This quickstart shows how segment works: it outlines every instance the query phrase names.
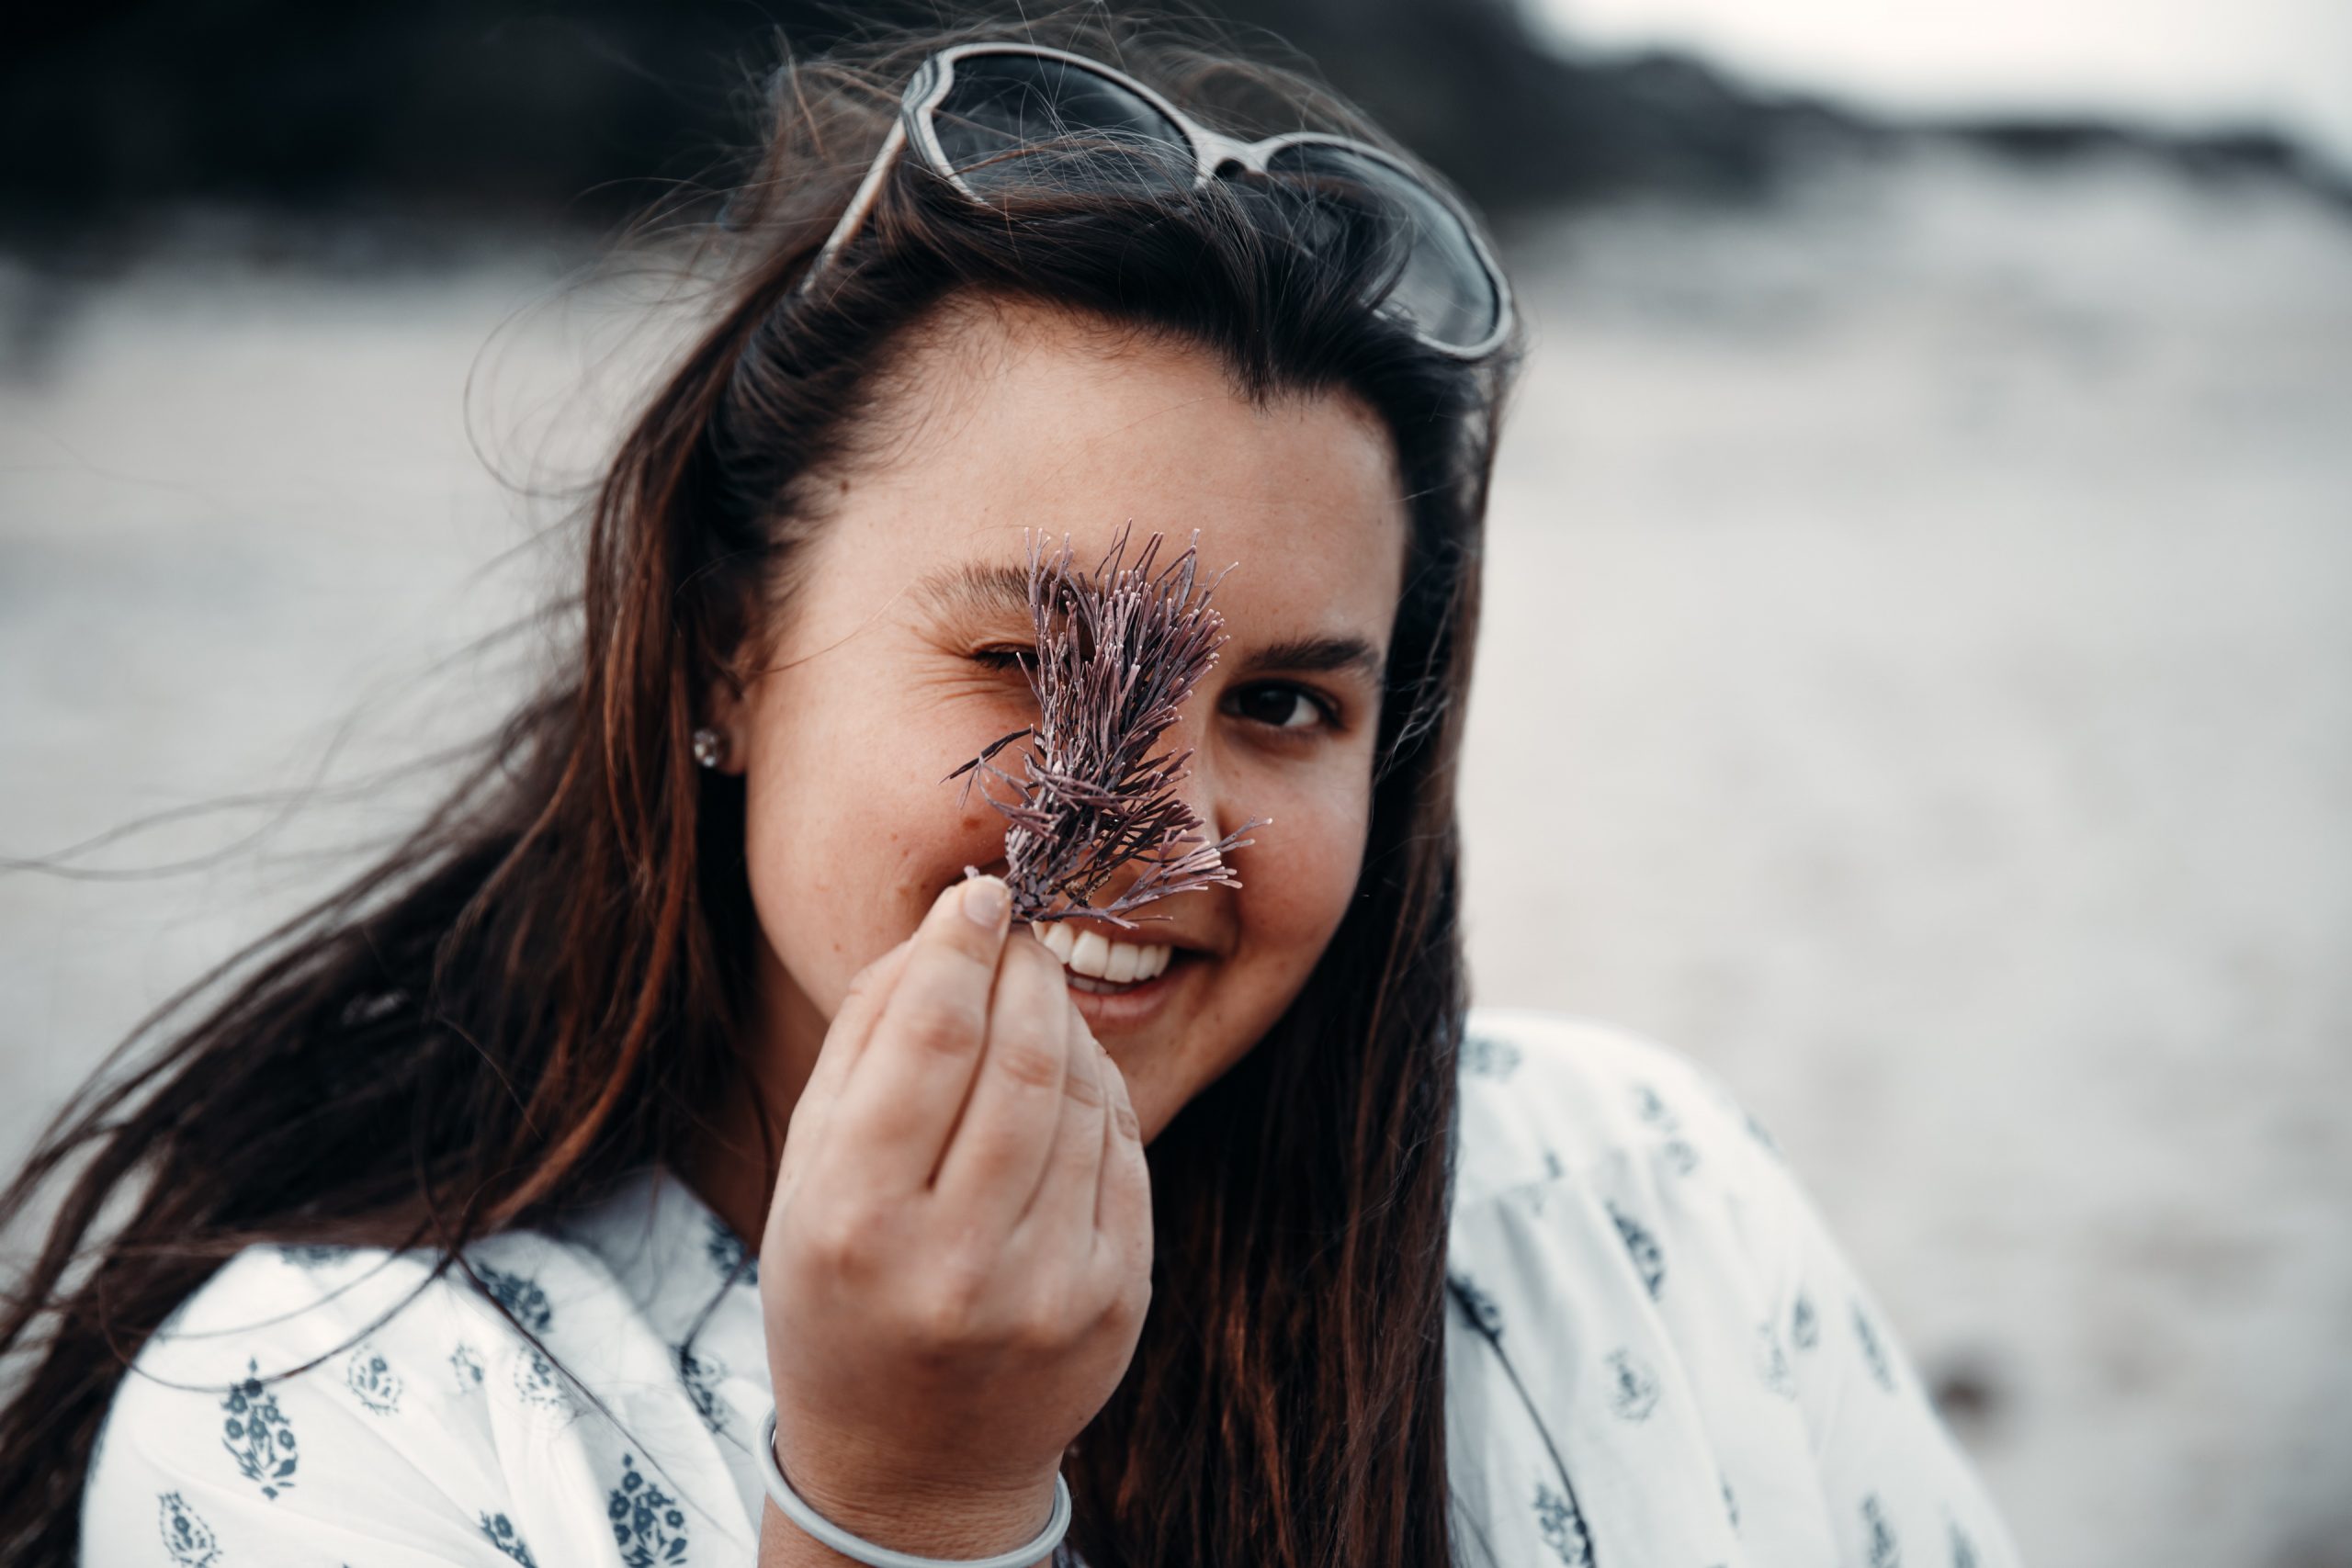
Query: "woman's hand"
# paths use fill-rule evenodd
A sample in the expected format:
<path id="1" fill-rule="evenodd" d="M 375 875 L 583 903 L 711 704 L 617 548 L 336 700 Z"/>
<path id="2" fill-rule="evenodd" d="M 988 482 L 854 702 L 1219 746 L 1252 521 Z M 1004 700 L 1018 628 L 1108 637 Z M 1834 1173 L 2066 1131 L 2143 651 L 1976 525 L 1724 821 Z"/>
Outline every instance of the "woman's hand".
<path id="1" fill-rule="evenodd" d="M 829 1518 L 882 1545 L 930 1554 L 980 1555 L 1016 1547 L 1044 1527 L 1062 1452 L 1104 1404 L 1129 1365 L 1150 1295 L 1150 1200 L 1138 1124 L 1121 1075 L 1069 998 L 1061 964 L 1026 928 L 1008 935 L 1003 883 L 984 876 L 948 888 L 912 937 L 859 973 L 792 1115 L 761 1253 L 761 1290 L 777 1407 L 777 1458 L 796 1490 Z"/>

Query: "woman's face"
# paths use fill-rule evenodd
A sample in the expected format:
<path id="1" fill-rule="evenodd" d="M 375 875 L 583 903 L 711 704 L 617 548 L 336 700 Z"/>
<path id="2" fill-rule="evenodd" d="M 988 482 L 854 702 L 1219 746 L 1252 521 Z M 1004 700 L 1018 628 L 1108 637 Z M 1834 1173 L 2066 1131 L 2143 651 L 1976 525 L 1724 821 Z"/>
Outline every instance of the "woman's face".
<path id="1" fill-rule="evenodd" d="M 1377 416 L 1351 395 L 1316 396 L 1252 408 L 1204 351 L 1114 333 L 1104 323 L 1026 305 L 943 311 L 893 377 L 878 427 L 890 433 L 826 481 L 829 513 L 746 697 L 713 704 L 745 784 L 749 884 L 763 934 L 760 980 L 768 1094 L 796 1100 L 854 974 L 908 935 L 966 865 L 1002 874 L 1004 818 L 950 772 L 1035 716 L 1025 677 L 1002 653 L 1034 646 L 1025 594 L 1026 526 L 1069 537 L 1075 568 L 1091 572 L 1131 519 L 1129 560 L 1156 529 L 1165 563 L 1198 531 L 1203 577 L 1238 562 L 1214 593 L 1227 640 L 1160 746 L 1194 749 L 1182 793 L 1215 839 L 1269 817 L 1228 859 L 1242 886 L 1182 893 L 1137 912 L 1173 917 L 1131 934 L 1095 921 L 1079 928 L 1174 949 L 1159 977 L 1121 997 L 1066 968 L 1075 1003 L 1125 1073 L 1148 1140 L 1259 1040 L 1302 988 L 1354 895 L 1367 831 L 1374 743 L 1408 532 L 1392 443 Z M 1132 864 L 1096 897 L 1101 902 L 1134 880 Z M 1023 741 L 994 759 L 1017 775 Z"/>

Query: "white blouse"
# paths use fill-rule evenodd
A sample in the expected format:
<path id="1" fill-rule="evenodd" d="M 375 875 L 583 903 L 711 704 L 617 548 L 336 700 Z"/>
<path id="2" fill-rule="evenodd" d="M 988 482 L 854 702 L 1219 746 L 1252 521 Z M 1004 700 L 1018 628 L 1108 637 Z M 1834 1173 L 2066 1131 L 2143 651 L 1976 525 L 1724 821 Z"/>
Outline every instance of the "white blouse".
<path id="1" fill-rule="evenodd" d="M 1713 1074 L 1676 1052 L 1611 1027 L 1546 1013 L 1475 1008 L 1469 1019 L 1449 1258 L 1446 1395 L 1454 1532 L 1464 1564 L 1681 1568 L 1848 1563 L 1866 1568 L 2010 1568 L 2018 1554 L 1979 1480 L 1935 1414 L 1891 1328 L 1763 1131 Z M 84 1495 L 83 1563 L 99 1567 L 707 1568 L 755 1562 L 763 1494 L 752 1446 L 771 1404 L 754 1258 L 679 1179 L 657 1168 L 556 1230 L 503 1232 L 467 1250 L 488 1296 L 417 1252 L 257 1246 L 227 1263 L 143 1348 L 114 1400 Z M 553 1359 L 514 1329 L 491 1297 L 539 1336 Z"/>

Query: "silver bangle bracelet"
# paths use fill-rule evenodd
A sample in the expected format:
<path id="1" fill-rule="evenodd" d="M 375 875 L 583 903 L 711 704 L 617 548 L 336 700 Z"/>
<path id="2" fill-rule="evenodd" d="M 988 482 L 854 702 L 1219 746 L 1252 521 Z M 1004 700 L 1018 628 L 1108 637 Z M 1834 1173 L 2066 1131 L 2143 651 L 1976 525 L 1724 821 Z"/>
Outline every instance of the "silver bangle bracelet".
<path id="1" fill-rule="evenodd" d="M 1071 1500 L 1066 1480 L 1057 1473 L 1052 1513 L 1041 1534 L 1026 1546 L 983 1559 L 948 1559 L 920 1556 L 876 1545 L 827 1520 L 791 1488 L 775 1456 L 776 1419 L 772 1411 L 763 1421 L 761 1437 L 761 1462 L 766 1491 L 780 1510 L 799 1529 L 832 1550 L 873 1568 L 1026 1568 L 1056 1551 L 1071 1521 Z"/>

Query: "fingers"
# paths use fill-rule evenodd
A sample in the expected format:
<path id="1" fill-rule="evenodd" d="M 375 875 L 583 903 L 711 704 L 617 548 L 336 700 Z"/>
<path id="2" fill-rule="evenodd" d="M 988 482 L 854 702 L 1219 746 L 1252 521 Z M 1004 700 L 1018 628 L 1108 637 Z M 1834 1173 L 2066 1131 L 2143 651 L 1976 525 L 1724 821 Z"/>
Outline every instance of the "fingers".
<path id="1" fill-rule="evenodd" d="M 1098 1183 L 1094 1224 L 1098 1245 L 1111 1248 L 1128 1274 L 1148 1278 L 1153 1236 L 1149 1177 L 1137 1118 L 1130 1100 L 1124 1074 L 1105 1053 L 1100 1063 L 1106 1094 L 1104 1145 Z"/>
<path id="2" fill-rule="evenodd" d="M 830 1026 L 810 1075 L 793 1107 L 778 1178 L 779 1194 L 788 1194 L 798 1175 L 818 1154 L 832 1108 L 903 970 L 913 945 L 911 937 L 899 943 L 858 973 Z"/>
<path id="3" fill-rule="evenodd" d="M 1090 1251 L 1099 1176 L 1105 1147 L 1107 1090 L 1103 1078 L 1108 1064 L 1083 1018 L 1069 1000 L 1066 989 L 1059 999 L 1068 1032 L 1069 1063 L 1057 1122 L 1041 1180 L 1029 1198 L 1020 1226 L 1080 1256 Z"/>
<path id="4" fill-rule="evenodd" d="M 849 1137 L 860 1151 L 865 1178 L 884 1192 L 910 1193 L 924 1187 L 939 1165 L 946 1138 L 970 1089 L 981 1053 L 993 987 L 1009 920 L 1009 899 L 1001 878 L 970 878 L 943 892 L 910 941 L 904 966 L 832 1106 L 830 1121 L 837 1135 Z"/>
<path id="5" fill-rule="evenodd" d="M 946 1147 L 934 1189 L 988 1233 L 1001 1235 L 1017 1223 L 1043 1180 L 1055 1179 L 1047 1168 L 1056 1148 L 1057 1126 L 1074 1093 L 1098 1108 L 1101 1095 L 1091 1073 L 1080 1083 L 1070 1079 L 1070 1007 L 1062 964 L 1028 931 L 1007 940 L 989 1020 L 988 1043 L 963 1115 Z"/>

